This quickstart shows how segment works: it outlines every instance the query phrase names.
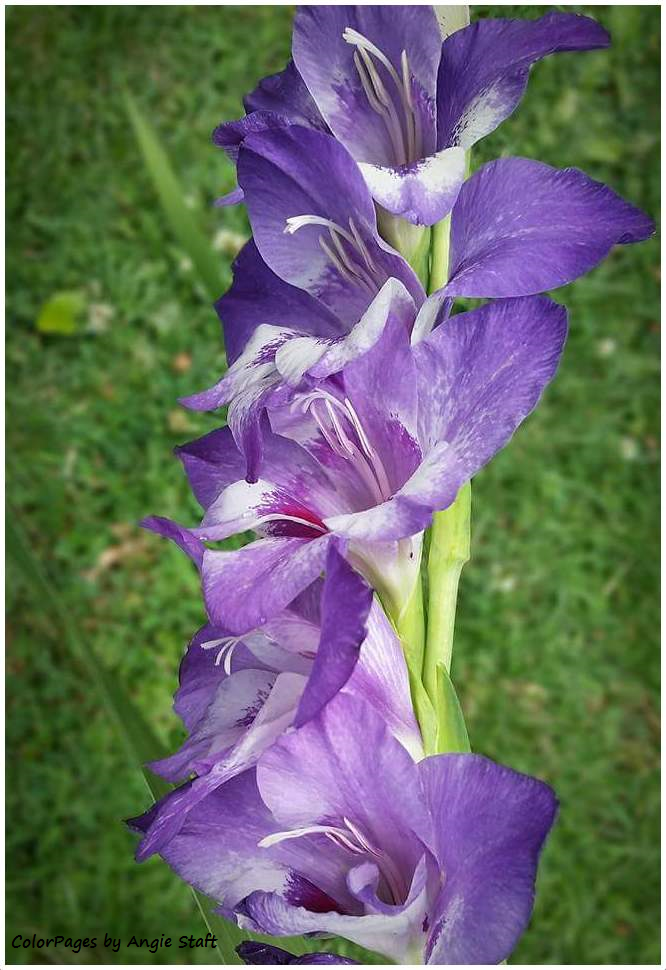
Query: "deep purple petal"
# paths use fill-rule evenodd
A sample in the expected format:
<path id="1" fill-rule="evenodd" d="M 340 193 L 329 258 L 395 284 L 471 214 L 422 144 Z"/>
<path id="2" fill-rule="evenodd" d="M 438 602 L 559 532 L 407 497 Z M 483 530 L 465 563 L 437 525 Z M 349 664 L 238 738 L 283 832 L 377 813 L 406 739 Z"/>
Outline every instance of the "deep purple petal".
<path id="1" fill-rule="evenodd" d="M 343 146 L 328 135 L 295 126 L 288 129 L 256 135 L 246 140 L 239 155 L 238 178 L 243 188 L 257 248 L 270 268 L 285 281 L 303 289 L 322 302 L 340 318 L 347 329 L 360 318 L 370 301 L 389 277 L 400 278 L 418 304 L 424 299 L 423 289 L 416 276 L 404 259 L 378 238 L 373 202 L 358 167 Z M 289 222 L 299 217 L 313 217 L 324 222 Z M 328 230 L 333 225 L 335 236 Z"/>
<path id="2" fill-rule="evenodd" d="M 236 205 L 244 201 L 244 191 L 238 186 L 237 186 L 226 194 L 216 199 L 214 203 L 214 206 L 219 208 Z"/>
<path id="3" fill-rule="evenodd" d="M 311 952 L 296 956 L 284 950 L 266 943 L 250 941 L 246 941 L 236 947 L 236 951 L 246 965 L 284 965 L 291 964 L 296 965 L 341 964 L 355 964 L 358 962 L 337 955 L 333 953 L 321 952 Z"/>
<path id="4" fill-rule="evenodd" d="M 216 302 L 215 307 L 223 325 L 225 344 L 228 361 L 231 365 L 239 356 L 258 326 L 267 324 L 325 337 L 332 337 L 341 333 L 341 324 L 326 307 L 303 290 L 290 285 L 272 272 L 262 259 L 253 240 L 249 240 L 239 253 L 233 265 L 233 283 L 228 292 Z"/>
<path id="5" fill-rule="evenodd" d="M 405 166 L 381 166 L 365 163 L 359 165 L 373 198 L 388 211 L 418 225 L 432 225 L 444 218 L 452 210 L 465 177 L 466 162 L 464 148 L 450 147 Z"/>
<path id="6" fill-rule="evenodd" d="M 329 547 L 326 563 L 326 576 L 322 600 L 321 636 L 313 668 L 299 704 L 294 723 L 297 728 L 314 718 L 348 681 L 357 663 L 361 645 L 366 635 L 366 623 L 374 592 L 346 561 L 334 547 Z"/>
<path id="7" fill-rule="evenodd" d="M 534 888 L 539 854 L 556 815 L 557 801 L 551 788 L 539 780 L 519 773 L 476 755 L 449 754 L 428 758 L 419 765 L 422 784 L 437 830 L 437 856 L 446 879 L 430 921 L 427 962 L 431 964 L 499 964 L 509 956 L 529 920 L 534 900 Z"/>
<path id="8" fill-rule="evenodd" d="M 327 127 L 314 101 L 291 59 L 282 71 L 262 79 L 254 90 L 244 98 L 244 105 L 248 114 L 258 111 L 273 112 L 289 120 L 290 123 L 308 126 L 325 131 Z"/>
<path id="9" fill-rule="evenodd" d="M 200 505 L 206 509 L 212 504 L 224 488 L 244 477 L 245 463 L 228 427 L 223 427 L 207 434 L 202 437 L 177 448 L 176 453 L 182 462 L 191 488 Z"/>
<path id="10" fill-rule="evenodd" d="M 283 609 L 323 571 L 328 547 L 333 537 L 328 534 L 317 539 L 279 538 L 260 539 L 234 552 L 205 550 L 202 569 L 203 590 L 208 612 L 214 622 L 237 634 L 241 634 L 260 626 Z"/>
<path id="11" fill-rule="evenodd" d="M 174 697 L 174 710 L 189 732 L 200 719 L 209 705 L 220 681 L 225 678 L 226 674 L 223 666 L 215 664 L 210 652 L 202 649 L 201 645 L 224 636 L 226 632 L 207 624 L 195 634 L 189 644 L 187 651 L 182 659 L 179 670 L 179 686 Z"/>
<path id="12" fill-rule="evenodd" d="M 287 127 L 291 122 L 286 118 L 271 111 L 256 111 L 237 120 L 225 122 L 216 127 L 213 133 L 213 142 L 219 147 L 223 148 L 230 160 L 236 163 L 238 159 L 239 149 L 246 137 L 256 133 Z"/>
<path id="13" fill-rule="evenodd" d="M 445 291 L 450 296 L 505 297 L 535 294 L 566 284 L 587 272 L 603 259 L 616 244 L 637 242 L 651 236 L 655 225 L 646 215 L 605 186 L 575 169 L 559 170 L 539 162 L 522 158 L 506 158 L 485 165 L 463 185 L 452 215 L 450 280 Z"/>
<path id="14" fill-rule="evenodd" d="M 343 32 L 349 27 L 357 31 L 378 48 L 391 63 L 398 77 L 402 77 L 401 61 L 403 49 L 406 53 L 411 77 L 423 94 L 423 101 L 434 101 L 437 70 L 440 54 L 440 34 L 432 8 L 425 6 L 333 6 L 300 6 L 295 19 L 292 50 L 295 62 L 322 114 L 337 138 L 347 146 L 357 160 L 383 165 L 392 165 L 406 160 L 396 157 L 395 140 L 391 138 L 384 116 L 371 107 L 354 62 L 356 46 L 343 40 Z M 377 57 L 370 55 L 380 80 L 392 101 L 399 123 L 404 130 L 405 118 L 402 100 L 390 74 Z M 430 130 L 424 126 L 422 137 L 426 155 L 434 148 L 434 114 L 430 115 Z"/>
<path id="15" fill-rule="evenodd" d="M 527 84 L 530 66 L 543 57 L 556 52 L 586 50 L 607 47 L 611 39 L 603 27 L 590 18 L 568 13 L 550 13 L 536 20 L 485 19 L 479 20 L 449 36 L 443 43 L 438 77 L 437 120 L 439 149 L 458 144 L 467 150 L 478 140 L 491 132 L 514 110 L 521 99 Z"/>

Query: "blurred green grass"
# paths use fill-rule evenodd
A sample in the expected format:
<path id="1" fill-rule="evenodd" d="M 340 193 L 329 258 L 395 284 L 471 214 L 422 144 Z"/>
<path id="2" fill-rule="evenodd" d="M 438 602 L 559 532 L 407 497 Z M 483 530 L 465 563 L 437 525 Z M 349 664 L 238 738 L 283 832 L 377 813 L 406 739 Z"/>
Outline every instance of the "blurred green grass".
<path id="1" fill-rule="evenodd" d="M 288 57 L 291 10 L 278 7 L 62 7 L 7 9 L 7 334 L 8 496 L 67 611 L 169 745 L 180 739 L 170 700 L 182 646 L 202 617 L 196 578 L 179 552 L 134 528 L 148 511 L 193 521 L 197 511 L 169 449 L 215 423 L 177 409 L 176 397 L 212 383 L 222 363 L 217 320 L 190 266 L 168 231 L 123 109 L 123 83 L 160 134 L 198 222 L 219 248 L 220 292 L 226 287 L 236 234 L 248 234 L 243 211 L 213 211 L 209 201 L 233 185 L 232 167 L 210 144 L 210 131 L 220 119 L 239 115 L 242 94 Z M 659 961 L 658 618 L 659 248 L 657 241 L 616 251 L 602 267 L 556 296 L 570 308 L 571 336 L 558 379 L 514 441 L 475 481 L 473 555 L 462 583 L 454 671 L 475 749 L 552 782 L 562 800 L 561 818 L 544 856 L 533 923 L 511 961 L 517 963 L 655 963 Z M 73 664 L 54 624 L 22 577 L 10 570 L 8 584 L 7 691 L 7 933 L 124 937 L 203 932 L 189 892 L 157 859 L 137 868 L 122 820 L 147 804 L 143 782 L 127 760 L 82 668 Z M 505 153 L 583 168 L 655 215 L 659 208 L 659 9 L 655 7 L 567 7 L 592 14 L 612 31 L 612 51 L 560 56 L 535 67 L 526 99 L 515 115 L 474 150 L 475 164 Z M 62 290 L 82 292 L 86 307 L 81 332 L 70 337 L 38 334 L 35 321 L 44 302 Z M 117 956 L 99 948 L 71 956 L 72 962 L 180 962 L 183 951 L 122 950 Z M 476 7 L 473 15 L 537 16 L 543 7 Z M 9 962 L 45 961 L 45 951 L 8 950 Z M 185 951 L 198 963 L 209 959 L 203 951 Z"/>

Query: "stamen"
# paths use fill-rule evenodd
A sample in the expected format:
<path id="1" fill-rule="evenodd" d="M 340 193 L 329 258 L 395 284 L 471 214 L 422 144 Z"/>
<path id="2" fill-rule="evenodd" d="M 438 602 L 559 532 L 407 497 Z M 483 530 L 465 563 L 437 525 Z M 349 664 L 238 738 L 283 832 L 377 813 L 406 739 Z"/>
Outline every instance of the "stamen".
<path id="1" fill-rule="evenodd" d="M 261 517 L 254 522 L 253 529 L 267 523 L 274 521 L 283 522 L 287 521 L 313 529 L 317 530 L 324 534 L 327 530 L 315 522 L 299 517 L 281 513 L 273 513 Z"/>
<path id="2" fill-rule="evenodd" d="M 207 650 L 215 648 L 221 645 L 221 648 L 218 653 L 215 660 L 215 666 L 219 666 L 224 655 L 224 669 L 227 675 L 231 675 L 231 663 L 232 655 L 236 646 L 240 641 L 241 637 L 228 637 L 204 642 L 200 645 L 202 649 Z"/>
<path id="3" fill-rule="evenodd" d="M 284 233 L 293 234 L 305 226 L 320 226 L 327 229 L 335 252 L 320 234 L 319 244 L 325 254 L 333 264 L 336 270 L 348 281 L 365 286 L 372 293 L 376 293 L 379 288 L 377 281 L 368 273 L 362 264 L 353 262 L 353 254 L 357 251 L 361 259 L 373 272 L 377 272 L 365 245 L 356 227 L 350 218 L 350 232 L 332 220 L 310 214 L 288 217 L 285 223 Z M 347 251 L 342 243 L 341 238 L 352 247 L 352 255 Z"/>
<path id="4" fill-rule="evenodd" d="M 390 137 L 397 162 L 405 161 L 403 136 L 401 126 L 394 113 L 393 115 L 379 99 L 374 89 L 373 84 L 360 53 L 355 51 L 353 57 L 354 63 L 365 94 L 372 109 L 384 119 Z"/>
<path id="5" fill-rule="evenodd" d="M 400 63 L 401 77 L 385 53 L 358 31 L 350 27 L 346 27 L 342 35 L 346 42 L 356 47 L 353 58 L 358 75 L 365 94 L 372 109 L 384 118 L 396 157 L 396 164 L 404 164 L 416 160 L 420 153 L 420 120 L 415 109 L 411 89 L 411 79 L 406 51 L 402 51 Z M 373 57 L 385 68 L 395 87 L 404 116 L 404 128 L 397 114 L 395 102 L 388 92 L 372 59 Z"/>
<path id="6" fill-rule="evenodd" d="M 329 392 L 320 389 L 303 396 L 301 400 L 301 405 L 305 411 L 309 410 L 324 438 L 333 451 L 341 457 L 354 462 L 355 467 L 378 502 L 382 503 L 390 497 L 391 491 L 388 476 L 378 453 L 372 446 L 357 414 L 348 397 L 342 402 Z M 357 437 L 360 449 L 353 442 L 345 429 L 342 418 L 349 422 Z M 319 414 L 319 404 L 324 404 L 326 415 Z"/>
<path id="7" fill-rule="evenodd" d="M 350 217 L 349 222 L 349 226 L 355 242 L 356 246 L 361 253 L 370 271 L 376 274 L 377 270 L 376 265 L 372 259 L 368 250 L 354 222 L 353 218 Z"/>
<path id="8" fill-rule="evenodd" d="M 399 904 L 407 898 L 408 890 L 405 881 L 398 867 L 388 854 L 376 848 L 353 822 L 346 817 L 342 817 L 346 829 L 332 825 L 313 825 L 291 830 L 274 833 L 263 838 L 257 843 L 259 848 L 268 848 L 285 841 L 311 835 L 323 835 L 335 844 L 357 855 L 367 855 L 375 860 L 394 903 Z"/>

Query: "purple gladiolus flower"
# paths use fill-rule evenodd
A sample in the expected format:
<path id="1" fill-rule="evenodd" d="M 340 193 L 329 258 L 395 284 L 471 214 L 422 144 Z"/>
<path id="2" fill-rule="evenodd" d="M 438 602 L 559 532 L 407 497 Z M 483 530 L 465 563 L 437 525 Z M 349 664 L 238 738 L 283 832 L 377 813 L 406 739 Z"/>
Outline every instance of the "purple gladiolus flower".
<path id="1" fill-rule="evenodd" d="M 272 430 L 264 423 L 262 476 L 253 484 L 242 478 L 243 459 L 226 428 L 178 449 L 196 496 L 206 512 L 201 526 L 186 535 L 214 541 L 251 528 L 263 537 L 235 552 L 203 550 L 201 572 L 206 605 L 213 622 L 237 634 L 264 622 L 280 610 L 323 569 L 327 550 L 334 537 L 347 542 L 347 555 L 397 615 L 411 593 L 420 564 L 421 532 L 430 524 L 433 512 L 450 506 L 460 488 L 508 441 L 554 374 L 566 337 L 566 312 L 545 296 L 493 302 L 475 310 L 455 316 L 412 347 L 408 327 L 415 310 L 406 306 L 405 316 L 391 315 L 380 338 L 366 354 L 350 363 L 337 376 L 295 395 L 289 406 L 270 411 Z M 446 300 L 441 301 L 441 313 L 446 314 Z"/>
<path id="2" fill-rule="evenodd" d="M 376 202 L 389 212 L 417 224 L 430 225 L 442 219 L 451 209 L 465 176 L 465 151 L 496 128 L 516 108 L 525 90 L 531 65 L 551 53 L 607 47 L 609 34 L 591 18 L 554 12 L 536 20 L 481 20 L 456 32 L 442 42 L 435 12 L 429 6 L 332 6 L 299 8 L 294 24 L 293 61 L 283 73 L 264 80 L 246 101 L 247 117 L 217 127 L 214 138 L 234 159 L 244 138 L 254 132 L 303 123 L 320 130 L 329 129 L 357 160 Z"/>
<path id="3" fill-rule="evenodd" d="M 303 727 L 285 733 L 261 756 L 257 768 L 230 781 L 194 807 L 178 834 L 163 848 L 163 856 L 186 881 L 221 902 L 220 911 L 247 929 L 276 936 L 321 932 L 339 935 L 396 960 L 448 964 L 498 964 L 509 955 L 530 918 L 539 853 L 555 817 L 557 802 L 550 787 L 476 755 L 439 755 L 415 763 L 368 704 L 350 695 L 339 694 Z M 142 832 L 150 825 L 152 812 L 132 824 Z"/>
<path id="4" fill-rule="evenodd" d="M 151 824 L 137 852 L 140 860 L 157 851 L 177 833 L 188 814 L 200 801 L 234 776 L 248 769 L 288 726 L 306 724 L 340 690 L 354 694 L 373 706 L 406 749 L 417 759 L 424 757 L 421 736 L 412 710 L 407 672 L 400 642 L 364 581 L 332 547 L 327 556 L 326 579 L 315 583 L 268 624 L 234 637 L 208 624 L 193 638 L 181 666 L 180 685 L 173 704 L 190 734 L 177 753 L 149 766 L 170 782 L 182 781 L 194 774 L 196 778 L 163 798 L 151 814 Z"/>
<path id="5" fill-rule="evenodd" d="M 513 157 L 485 165 L 466 182 L 452 211 L 449 284 L 429 299 L 408 263 L 379 238 L 372 199 L 354 162 L 344 147 L 328 135 L 296 127 L 249 137 L 239 152 L 239 172 L 255 237 L 236 262 L 233 288 L 216 305 L 224 324 L 231 368 L 213 388 L 182 401 L 191 408 L 209 410 L 230 402 L 228 421 L 237 443 L 246 456 L 248 481 L 257 480 L 261 463 L 260 415 L 266 407 L 287 401 L 293 389 L 304 383 L 316 384 L 373 347 L 391 315 L 400 315 L 415 339 L 423 338 L 442 317 L 442 297 L 504 297 L 533 295 L 569 282 L 596 266 L 616 243 L 636 242 L 647 237 L 655 228 L 648 217 L 601 184 L 574 169 L 559 170 L 535 161 Z"/>

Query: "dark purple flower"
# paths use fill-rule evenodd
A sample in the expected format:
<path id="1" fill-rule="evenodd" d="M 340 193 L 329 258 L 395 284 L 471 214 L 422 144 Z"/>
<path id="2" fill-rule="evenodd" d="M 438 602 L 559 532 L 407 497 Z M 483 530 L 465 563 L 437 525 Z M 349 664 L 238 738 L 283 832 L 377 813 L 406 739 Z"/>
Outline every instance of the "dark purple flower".
<path id="1" fill-rule="evenodd" d="M 272 431 L 265 422 L 262 433 L 264 456 L 261 478 L 250 484 L 243 476 L 244 462 L 227 428 L 178 449 L 191 484 L 205 512 L 202 525 L 188 536 L 214 541 L 252 528 L 263 538 L 237 551 L 202 551 L 201 566 L 204 595 L 211 621 L 237 633 L 262 623 L 285 607 L 323 569 L 326 551 L 334 537 L 347 543 L 347 557 L 381 593 L 385 605 L 397 615 L 412 591 L 420 563 L 421 534 L 436 512 L 452 503 L 458 491 L 507 441 L 533 407 L 555 371 L 566 335 L 566 312 L 544 296 L 494 302 L 452 318 L 413 346 L 404 318 L 392 314 L 374 347 L 342 369 L 340 373 L 294 395 L 289 405 L 270 410 Z M 440 296 L 439 316 L 446 318 L 447 300 Z M 434 312 L 424 323 L 425 332 L 439 319 Z"/>
<path id="2" fill-rule="evenodd" d="M 278 936 L 323 932 L 340 936 L 399 961 L 438 964 L 498 964 L 510 954 L 530 918 L 539 853 L 555 817 L 557 802 L 549 786 L 476 755 L 440 755 L 415 763 L 372 708 L 358 698 L 339 693 L 312 721 L 285 734 L 263 754 L 256 769 L 233 779 L 195 806 L 176 836 L 162 850 L 163 857 L 189 883 L 220 902 L 220 911 L 248 930 Z M 132 824 L 142 832 L 150 823 L 150 813 Z"/>
<path id="3" fill-rule="evenodd" d="M 284 950 L 266 943 L 247 941 L 242 943 L 237 947 L 236 951 L 245 964 L 254 965 L 305 965 L 334 964 L 338 965 L 347 964 L 355 964 L 358 962 L 337 955 L 333 953 L 321 952 L 306 953 L 301 956 L 296 956 Z"/>
<path id="4" fill-rule="evenodd" d="M 180 685 L 173 704 L 190 734 L 176 754 L 150 765 L 151 769 L 173 783 L 197 775 L 194 780 L 163 798 L 151 813 L 151 822 L 137 855 L 142 860 L 163 847 L 180 829 L 188 813 L 205 797 L 236 775 L 248 769 L 288 726 L 306 724 L 340 690 L 360 696 L 375 708 L 398 739 L 416 759 L 423 756 L 421 737 L 412 709 L 406 667 L 399 640 L 378 604 L 372 604 L 372 590 L 332 547 L 328 552 L 325 581 L 318 581 L 264 626 L 235 637 L 209 624 L 195 635 L 181 664 Z"/>
<path id="5" fill-rule="evenodd" d="M 234 157 L 243 138 L 258 131 L 294 124 L 332 131 L 357 160 L 376 202 L 389 212 L 421 225 L 433 225 L 450 211 L 465 176 L 465 151 L 496 127 L 515 109 L 525 90 L 531 64 L 552 53 L 607 47 L 610 37 L 594 20 L 573 14 L 551 13 L 537 20 L 480 20 L 442 40 L 434 9 L 428 6 L 330 6 L 301 6 L 294 22 L 293 61 L 282 74 L 266 79 L 246 102 L 247 117 L 218 127 L 214 139 Z"/>

